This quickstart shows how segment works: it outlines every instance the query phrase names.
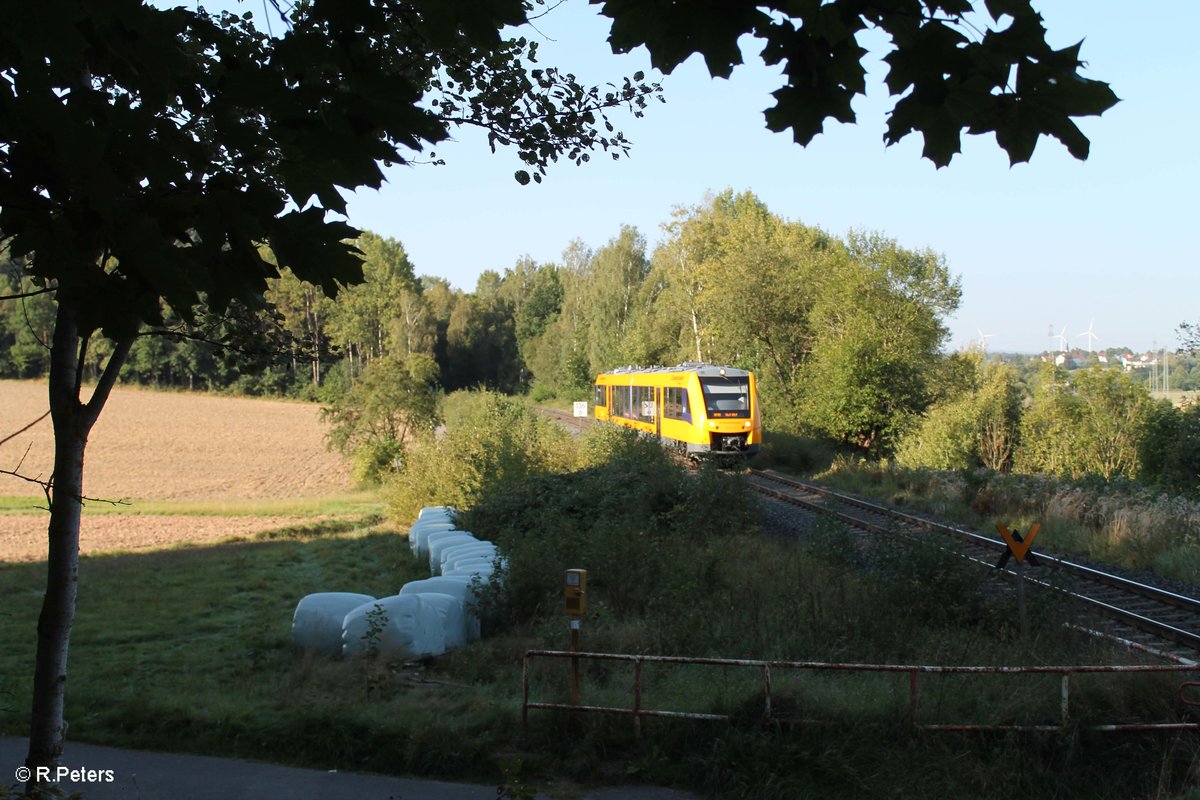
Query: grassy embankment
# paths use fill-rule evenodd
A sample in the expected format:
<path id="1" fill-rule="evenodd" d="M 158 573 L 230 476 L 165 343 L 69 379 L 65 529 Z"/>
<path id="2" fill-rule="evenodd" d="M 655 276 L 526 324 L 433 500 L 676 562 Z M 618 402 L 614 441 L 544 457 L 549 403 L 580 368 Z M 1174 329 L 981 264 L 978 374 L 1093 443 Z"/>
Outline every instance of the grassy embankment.
<path id="1" fill-rule="evenodd" d="M 1126 479 L 1106 481 L 1097 477 L 1073 480 L 1042 475 L 999 473 L 981 469 L 969 472 L 903 468 L 886 461 L 868 461 L 839 454 L 825 442 L 772 432 L 758 465 L 790 470 L 847 491 L 957 522 L 961 526 L 994 535 L 997 522 L 1025 532 L 1035 522 L 1041 526 L 1036 547 L 1058 553 L 1077 555 L 1150 572 L 1195 585 L 1195 593 L 1200 595 L 1200 498 L 1172 496 Z"/>
<path id="2" fill-rule="evenodd" d="M 987 472 L 963 473 L 905 469 L 886 464 L 870 464 L 844 459 L 817 473 L 818 478 L 830 485 L 958 522 L 966 527 L 992 533 L 997 522 L 1025 531 L 1036 521 L 1041 527 L 1036 546 L 1047 551 L 1078 555 L 1151 572 L 1195 585 L 1200 594 L 1200 500 L 1166 495 L 1127 481 L 1069 480 L 1033 475 L 1019 475 Z"/>

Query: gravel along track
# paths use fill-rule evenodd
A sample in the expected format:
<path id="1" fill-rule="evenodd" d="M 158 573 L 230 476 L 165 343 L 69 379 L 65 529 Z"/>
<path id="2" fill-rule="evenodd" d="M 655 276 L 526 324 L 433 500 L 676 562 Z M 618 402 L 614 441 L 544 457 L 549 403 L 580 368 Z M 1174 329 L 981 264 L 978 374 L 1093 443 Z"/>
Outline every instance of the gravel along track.
<path id="1" fill-rule="evenodd" d="M 538 405 L 535 409 L 536 413 L 553 421 L 564 427 L 576 436 L 584 430 L 597 422 L 593 416 L 576 417 L 570 412 Z"/>
<path id="2" fill-rule="evenodd" d="M 1066 594 L 1090 609 L 1101 622 L 1093 632 L 1118 639 L 1135 648 L 1181 663 L 1200 663 L 1200 600 L 1181 592 L 1179 586 L 1148 575 L 1137 581 L 1106 568 L 1096 568 L 1037 552 L 1041 568 L 1025 571 L 1025 582 Z M 780 532 L 800 533 L 811 528 L 822 517 L 839 520 L 859 536 L 883 535 L 907 537 L 928 536 L 930 532 L 957 540 L 957 552 L 994 576 L 997 562 L 1008 547 L 1001 539 L 943 524 L 768 471 L 751 470 L 745 479 L 754 490 L 800 512 L 782 512 L 778 503 L 766 504 L 775 509 L 767 512 L 767 522 Z M 1016 560 L 1011 558 L 1003 571 L 1010 580 L 1016 577 Z"/>

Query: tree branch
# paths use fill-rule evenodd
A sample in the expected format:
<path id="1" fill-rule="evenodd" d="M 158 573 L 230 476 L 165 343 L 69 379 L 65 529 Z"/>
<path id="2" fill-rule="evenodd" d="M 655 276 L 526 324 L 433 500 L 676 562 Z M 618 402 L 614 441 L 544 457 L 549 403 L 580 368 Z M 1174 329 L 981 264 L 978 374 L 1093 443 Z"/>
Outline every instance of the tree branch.
<path id="1" fill-rule="evenodd" d="M 509 121 L 518 121 L 524 124 L 540 120 L 552 120 L 568 117 L 579 117 L 593 113 L 620 109 L 639 97 L 649 96 L 650 91 L 639 91 L 631 95 L 620 94 L 611 100 L 597 100 L 591 103 L 573 108 L 563 108 L 550 111 L 524 113 L 511 108 L 506 118 Z M 496 123 L 486 119 L 478 119 L 467 117 L 433 113 L 433 118 L 445 123 L 475 125 L 499 133 L 502 128 Z"/>
<path id="2" fill-rule="evenodd" d="M 51 414 L 48 409 L 44 414 L 39 417 L 19 430 L 11 434 L 0 440 L 0 445 L 4 444 L 28 430 Z"/>
<path id="3" fill-rule="evenodd" d="M 21 304 L 22 311 L 26 324 L 28 330 L 36 342 L 47 351 L 51 351 L 51 346 L 46 343 L 38 334 L 33 325 L 30 319 L 27 306 L 23 301 Z"/>
<path id="4" fill-rule="evenodd" d="M 53 479 L 46 480 L 21 474 L 16 470 L 0 469 L 0 475 L 9 475 L 41 487 L 47 498 L 47 507 L 41 510 L 49 511 L 52 503 L 51 491 L 54 487 Z M 129 501 L 124 499 L 118 500 L 112 500 L 81 495 L 74 498 L 82 502 L 96 502 L 105 503 L 115 506 L 129 506 L 133 504 Z"/>
<path id="5" fill-rule="evenodd" d="M 80 337 L 80 341 L 76 366 L 75 387 L 74 387 L 76 398 L 81 394 L 83 374 L 88 345 L 90 340 L 90 334 L 85 334 Z"/>
<path id="6" fill-rule="evenodd" d="M 58 286 L 48 287 L 32 291 L 8 295 L 0 295 L 0 301 L 22 299 L 57 291 Z"/>
<path id="7" fill-rule="evenodd" d="M 41 487 L 46 498 L 47 504 L 44 510 L 49 512 L 52 506 L 51 481 L 44 481 L 32 478 L 19 474 L 19 471 L 32 447 L 32 443 L 30 443 L 13 471 L 0 469 L 0 474 L 7 474 L 29 482 L 36 483 Z"/>
<path id="8" fill-rule="evenodd" d="M 255 319 L 241 319 L 235 314 L 225 314 L 197 326 L 145 329 L 136 336 L 162 336 L 208 344 L 223 351 L 227 351 L 250 357 L 265 357 L 279 361 L 292 361 L 300 353 L 307 359 L 320 350 L 320 342 L 304 339 L 291 332 L 276 318 L 260 315 Z M 231 332 L 217 339 L 211 334 L 221 323 L 231 327 Z M 234 342 L 248 342 L 246 347 Z M 256 324 L 264 326 L 260 329 L 255 328 Z"/>
<path id="9" fill-rule="evenodd" d="M 126 360 L 133 341 L 133 336 L 117 342 L 113 352 L 95 388 L 89 401 L 84 407 L 81 415 L 86 426 L 85 430 L 89 430 L 98 417 L 116 381 L 120 371 Z"/>
<path id="10" fill-rule="evenodd" d="M 135 335 L 139 337 L 150 336 L 163 336 L 189 340 L 209 344 L 227 350 L 247 355 L 278 355 L 286 351 L 267 349 L 253 349 L 243 348 L 229 343 L 192 332 L 167 329 L 152 329 L 142 331 Z"/>

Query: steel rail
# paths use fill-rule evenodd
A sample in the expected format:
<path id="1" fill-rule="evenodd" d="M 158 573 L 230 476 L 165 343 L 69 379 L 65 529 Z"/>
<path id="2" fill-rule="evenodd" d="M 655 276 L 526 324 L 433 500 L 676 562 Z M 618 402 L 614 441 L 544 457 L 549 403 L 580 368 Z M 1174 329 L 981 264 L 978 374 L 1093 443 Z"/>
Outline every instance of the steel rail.
<path id="1" fill-rule="evenodd" d="M 1099 584 L 1125 594 L 1183 611 L 1196 621 L 1196 631 L 1117 605 L 1114 598 L 1093 596 L 1078 585 L 1069 588 L 1051 581 L 1026 575 L 1024 579 L 1080 600 L 1100 613 L 1200 653 L 1200 600 L 1039 552 L 1036 556 L 1061 575 L 1085 584 Z M 835 503 L 861 509 L 908 526 L 952 536 L 973 546 L 998 555 L 1008 547 L 1003 541 L 957 527 L 938 523 L 859 498 L 767 471 L 749 470 L 756 480 L 772 482 L 825 498 Z M 891 534 L 894 530 L 795 495 L 750 480 L 749 484 L 754 490 L 783 501 L 834 517 L 854 527 L 876 533 Z M 983 558 L 964 553 L 964 558 L 989 567 L 995 566 Z M 1007 575 L 1016 574 L 1012 568 L 1005 568 Z M 1171 658 L 1178 657 L 1167 653 L 1159 653 Z"/>
<path id="2" fill-rule="evenodd" d="M 1004 541 L 971 531 L 919 517 L 866 500 L 767 471 L 751 470 L 752 474 L 780 483 L 832 498 L 839 502 L 858 507 L 923 528 L 936 532 L 945 533 L 987 548 L 1003 552 L 1007 546 Z M 1193 612 L 1200 613 L 1200 600 L 1101 571 L 1078 563 L 1039 552 L 1038 558 L 1064 570 L 1135 593 L 1139 593 L 1157 601 L 1172 604 Z"/>

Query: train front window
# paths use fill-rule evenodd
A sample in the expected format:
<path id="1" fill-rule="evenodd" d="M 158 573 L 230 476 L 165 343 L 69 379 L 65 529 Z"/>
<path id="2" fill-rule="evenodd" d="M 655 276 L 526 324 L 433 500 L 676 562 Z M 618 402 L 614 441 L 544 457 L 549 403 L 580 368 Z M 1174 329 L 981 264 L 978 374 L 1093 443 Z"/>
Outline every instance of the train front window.
<path id="1" fill-rule="evenodd" d="M 711 418 L 748 418 L 750 414 L 749 377 L 727 377 L 701 377 L 700 381 L 705 401 L 707 416 Z"/>

